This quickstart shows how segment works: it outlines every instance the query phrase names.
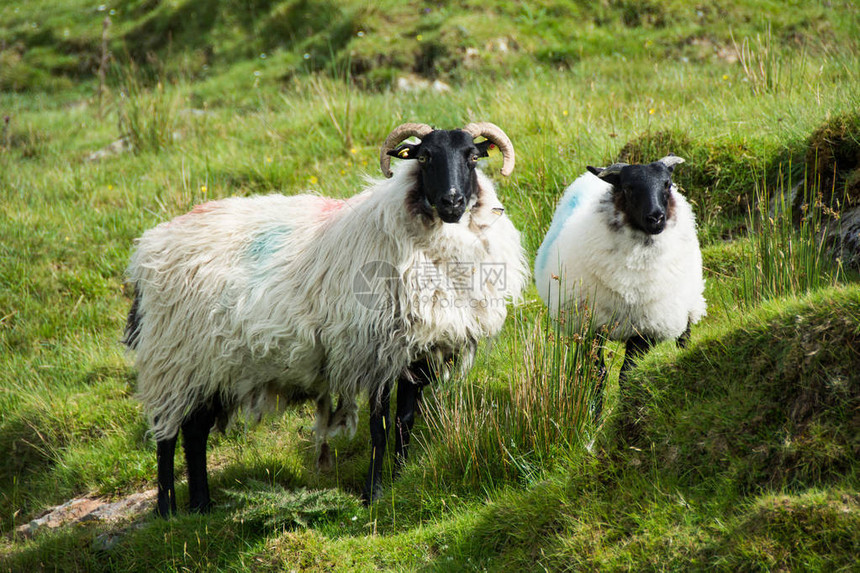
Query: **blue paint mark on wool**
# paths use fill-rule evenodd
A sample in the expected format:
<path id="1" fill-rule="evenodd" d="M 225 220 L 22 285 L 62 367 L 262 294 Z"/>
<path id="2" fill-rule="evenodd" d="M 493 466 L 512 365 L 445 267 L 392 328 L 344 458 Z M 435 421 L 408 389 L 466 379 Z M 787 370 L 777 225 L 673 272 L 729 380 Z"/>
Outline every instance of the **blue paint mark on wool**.
<path id="1" fill-rule="evenodd" d="M 548 262 L 549 253 L 562 230 L 564 225 L 591 190 L 591 186 L 587 184 L 583 185 L 576 185 L 580 182 L 579 178 L 562 198 L 553 217 L 553 220 L 542 244 L 538 251 L 535 264 L 535 275 L 543 274 Z"/>
<path id="2" fill-rule="evenodd" d="M 245 252 L 245 257 L 255 263 L 263 263 L 268 259 L 283 246 L 284 240 L 291 230 L 287 225 L 280 225 L 267 228 L 254 235 Z"/>

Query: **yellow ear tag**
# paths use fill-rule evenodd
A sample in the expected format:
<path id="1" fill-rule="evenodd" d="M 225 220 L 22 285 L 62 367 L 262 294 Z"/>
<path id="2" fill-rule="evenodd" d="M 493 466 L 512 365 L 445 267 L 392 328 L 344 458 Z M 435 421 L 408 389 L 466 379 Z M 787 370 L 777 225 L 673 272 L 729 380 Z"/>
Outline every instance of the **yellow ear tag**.
<path id="1" fill-rule="evenodd" d="M 495 144 L 491 144 L 488 148 L 487 152 L 489 157 L 493 157 L 493 156 L 498 154 L 499 152 L 498 148 Z"/>
<path id="2" fill-rule="evenodd" d="M 408 149 L 405 149 L 401 150 L 399 154 L 398 154 L 400 158 L 405 158 L 408 156 L 409 152 L 409 150 Z"/>

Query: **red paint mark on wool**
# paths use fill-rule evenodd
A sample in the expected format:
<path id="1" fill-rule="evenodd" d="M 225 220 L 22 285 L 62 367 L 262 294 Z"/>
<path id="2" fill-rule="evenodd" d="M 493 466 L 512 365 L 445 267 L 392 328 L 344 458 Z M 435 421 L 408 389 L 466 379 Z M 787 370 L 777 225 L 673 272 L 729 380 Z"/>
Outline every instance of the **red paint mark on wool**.
<path id="1" fill-rule="evenodd" d="M 322 205 L 320 210 L 321 214 L 326 215 L 339 210 L 346 204 L 346 200 L 325 198 L 322 201 Z"/>
<path id="2" fill-rule="evenodd" d="M 193 216 L 207 213 L 213 211 L 217 208 L 218 201 L 208 201 L 208 202 L 196 205 L 190 212 L 176 217 L 167 224 L 171 225 L 184 222 Z"/>
<path id="3" fill-rule="evenodd" d="M 325 220 L 341 211 L 346 204 L 346 200 L 326 198 L 320 198 L 320 202 L 318 214 L 318 220 Z"/>
<path id="4" fill-rule="evenodd" d="M 196 205 L 189 214 L 200 214 L 204 213 L 209 212 L 215 209 L 217 201 L 208 201 L 208 202 Z"/>

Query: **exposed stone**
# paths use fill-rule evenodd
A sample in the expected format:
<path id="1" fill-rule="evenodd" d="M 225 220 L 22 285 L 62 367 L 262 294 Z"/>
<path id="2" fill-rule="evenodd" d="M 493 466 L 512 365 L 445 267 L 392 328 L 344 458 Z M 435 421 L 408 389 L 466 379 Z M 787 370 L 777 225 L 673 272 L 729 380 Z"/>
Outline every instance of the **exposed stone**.
<path id="1" fill-rule="evenodd" d="M 856 269 L 860 269 L 860 208 L 855 208 L 851 210 L 843 212 L 838 220 L 829 223 L 827 233 L 827 242 L 832 248 L 836 257 L 840 259 L 843 265 Z"/>
<path id="2" fill-rule="evenodd" d="M 126 137 L 122 137 L 108 145 L 92 153 L 87 157 L 87 161 L 98 161 L 110 157 L 131 151 L 131 145 Z"/>
<path id="3" fill-rule="evenodd" d="M 431 91 L 435 93 L 447 93 L 451 91 L 450 86 L 444 82 L 438 79 L 431 82 L 427 79 L 414 74 L 398 77 L 396 84 L 397 90 L 402 92 L 413 93 L 427 91 Z"/>
<path id="4" fill-rule="evenodd" d="M 16 533 L 25 537 L 30 537 L 40 530 L 50 530 L 79 523 L 93 521 L 112 523 L 141 514 L 148 510 L 156 496 L 157 489 L 152 489 L 147 491 L 132 494 L 122 499 L 112 502 L 96 497 L 83 497 L 70 500 L 58 506 L 50 508 L 39 517 L 34 519 L 27 523 L 16 528 Z"/>

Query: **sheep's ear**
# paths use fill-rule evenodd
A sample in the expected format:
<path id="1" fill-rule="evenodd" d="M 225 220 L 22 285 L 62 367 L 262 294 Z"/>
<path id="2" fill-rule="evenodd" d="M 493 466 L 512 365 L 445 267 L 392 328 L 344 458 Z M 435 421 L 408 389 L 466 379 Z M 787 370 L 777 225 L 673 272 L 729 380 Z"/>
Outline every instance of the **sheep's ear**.
<path id="1" fill-rule="evenodd" d="M 387 152 L 387 155 L 403 159 L 415 159 L 420 144 L 415 144 L 403 143 L 394 149 Z"/>
<path id="2" fill-rule="evenodd" d="M 674 169 L 675 165 L 686 162 L 683 158 L 670 153 L 670 154 L 658 160 L 658 162 L 666 166 L 671 173 Z"/>
<path id="3" fill-rule="evenodd" d="M 478 150 L 478 157 L 489 157 L 489 151 L 497 147 L 492 141 L 488 140 L 484 140 L 475 144 Z"/>

